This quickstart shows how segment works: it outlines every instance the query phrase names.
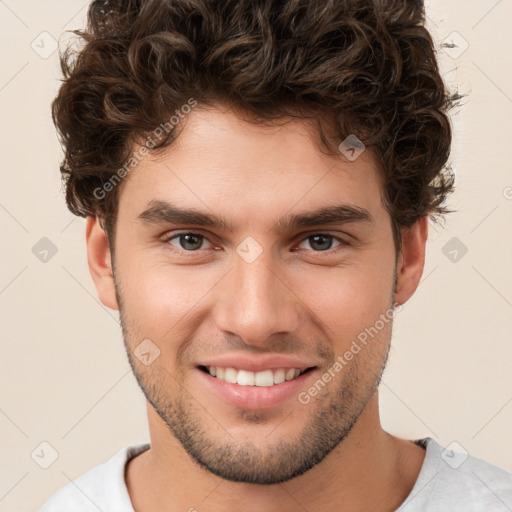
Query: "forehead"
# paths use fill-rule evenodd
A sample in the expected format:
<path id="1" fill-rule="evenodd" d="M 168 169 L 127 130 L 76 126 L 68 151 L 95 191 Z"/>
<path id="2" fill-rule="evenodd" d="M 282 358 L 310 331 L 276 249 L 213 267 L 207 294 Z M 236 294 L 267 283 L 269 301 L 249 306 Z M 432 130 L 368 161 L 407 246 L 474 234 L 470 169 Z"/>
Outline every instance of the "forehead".
<path id="1" fill-rule="evenodd" d="M 366 150 L 353 162 L 341 155 L 329 155 L 321 151 L 311 123 L 296 119 L 277 124 L 250 122 L 231 110 L 224 108 L 203 108 L 198 106 L 181 121 L 179 137 L 165 151 L 146 156 L 123 182 L 120 195 L 119 216 L 127 214 L 133 217 L 145 209 L 150 202 L 156 200 L 170 200 L 174 203 L 203 210 L 223 210 L 227 216 L 236 211 L 238 219 L 254 224 L 268 212 L 299 210 L 346 203 L 363 208 L 376 214 L 382 207 L 380 174 L 370 151 Z"/>

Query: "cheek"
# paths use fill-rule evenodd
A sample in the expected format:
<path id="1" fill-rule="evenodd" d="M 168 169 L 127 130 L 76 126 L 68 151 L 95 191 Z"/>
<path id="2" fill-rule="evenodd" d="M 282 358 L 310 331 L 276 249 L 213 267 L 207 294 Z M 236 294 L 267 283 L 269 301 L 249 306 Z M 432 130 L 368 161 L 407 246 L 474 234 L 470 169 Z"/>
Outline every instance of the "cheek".
<path id="1" fill-rule="evenodd" d="M 386 313 L 391 305 L 391 296 L 393 284 L 393 265 L 384 266 L 381 262 L 377 261 L 373 264 L 358 264 L 354 263 L 345 267 L 326 269 L 304 273 L 300 282 L 296 282 L 293 288 L 297 290 L 297 296 L 306 298 L 305 302 L 323 324 L 328 327 L 327 335 L 336 337 L 342 340 L 349 340 L 356 336 L 367 327 L 373 325 L 382 313 Z"/>
<path id="2" fill-rule="evenodd" d="M 200 311 L 202 301 L 208 300 L 208 294 L 215 289 L 215 285 L 225 272 L 211 267 L 196 265 L 198 266 L 173 265 L 164 261 L 164 257 L 146 256 L 142 253 L 138 255 L 133 254 L 124 260 L 121 271 L 123 302 L 128 315 L 142 328 L 157 339 L 171 339 L 174 333 L 182 332 L 185 327 L 193 320 L 193 311 Z"/>

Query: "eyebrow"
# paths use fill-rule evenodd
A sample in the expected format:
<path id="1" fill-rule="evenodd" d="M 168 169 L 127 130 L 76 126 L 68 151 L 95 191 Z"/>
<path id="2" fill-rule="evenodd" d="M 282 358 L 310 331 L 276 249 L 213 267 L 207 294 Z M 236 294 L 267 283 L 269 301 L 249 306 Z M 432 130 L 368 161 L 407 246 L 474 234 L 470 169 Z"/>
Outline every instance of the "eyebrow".
<path id="1" fill-rule="evenodd" d="M 203 212 L 193 208 L 187 209 L 181 208 L 169 202 L 161 200 L 151 200 L 145 210 L 137 216 L 137 220 L 145 224 L 181 224 L 216 228 L 227 231 L 235 231 L 234 225 L 221 216 L 208 212 Z M 316 210 L 289 214 L 275 222 L 273 230 L 277 232 L 284 232 L 299 228 L 338 223 L 361 222 L 373 223 L 373 218 L 369 211 L 361 207 L 352 205 L 339 205 L 322 207 Z"/>

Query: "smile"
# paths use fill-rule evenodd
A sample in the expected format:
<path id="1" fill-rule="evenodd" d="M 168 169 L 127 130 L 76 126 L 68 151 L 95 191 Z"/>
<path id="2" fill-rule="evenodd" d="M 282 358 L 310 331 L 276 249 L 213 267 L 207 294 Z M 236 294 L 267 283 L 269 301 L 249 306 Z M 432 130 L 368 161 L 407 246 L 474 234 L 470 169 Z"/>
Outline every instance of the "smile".
<path id="1" fill-rule="evenodd" d="M 268 369 L 257 372 L 229 367 L 203 366 L 199 366 L 199 369 L 215 378 L 231 384 L 237 384 L 240 386 L 250 386 L 269 387 L 280 384 L 295 379 L 313 368 L 307 368 L 303 370 L 295 368 Z"/>

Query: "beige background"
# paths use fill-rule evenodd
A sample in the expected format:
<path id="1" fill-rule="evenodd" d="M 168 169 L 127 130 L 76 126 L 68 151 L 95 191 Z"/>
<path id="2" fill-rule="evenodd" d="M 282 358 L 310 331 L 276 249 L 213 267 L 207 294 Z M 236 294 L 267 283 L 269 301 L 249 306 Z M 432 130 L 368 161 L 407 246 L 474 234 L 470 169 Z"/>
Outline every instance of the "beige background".
<path id="1" fill-rule="evenodd" d="M 148 441 L 144 400 L 130 372 L 123 347 L 117 313 L 100 305 L 87 268 L 83 219 L 75 219 L 65 208 L 58 172 L 61 151 L 51 122 L 49 106 L 59 84 L 58 54 L 43 54 L 52 50 L 50 35 L 58 39 L 65 30 L 83 25 L 87 3 L 82 0 L 0 0 L 0 49 L 1 167 L 0 212 L 2 265 L 0 271 L 1 350 L 0 367 L 0 431 L 2 440 L 0 476 L 0 511 L 34 512 L 53 492 L 94 465 L 104 461 L 125 445 Z M 450 216 L 445 226 L 431 230 L 424 278 L 416 294 L 396 318 L 391 359 L 381 388 L 383 425 L 391 432 L 409 438 L 432 436 L 445 446 L 455 441 L 470 453 L 512 471 L 510 436 L 512 429 L 512 171 L 512 30 L 512 0 L 432 0 L 428 6 L 429 23 L 438 43 L 457 30 L 470 46 L 457 58 L 440 53 L 444 75 L 449 84 L 470 95 L 454 118 L 455 136 L 453 159 L 458 189 L 450 204 L 459 211 Z M 58 452 L 58 459 L 47 469 L 42 469 L 30 456 L 45 440 Z M 44 264 L 31 251 L 42 237 L 50 238 L 58 252 Z M 454 237 L 469 248 L 455 263 L 442 253 L 444 245 Z"/>

